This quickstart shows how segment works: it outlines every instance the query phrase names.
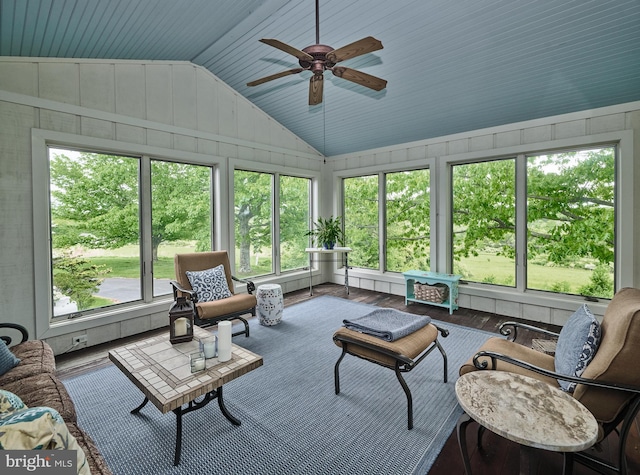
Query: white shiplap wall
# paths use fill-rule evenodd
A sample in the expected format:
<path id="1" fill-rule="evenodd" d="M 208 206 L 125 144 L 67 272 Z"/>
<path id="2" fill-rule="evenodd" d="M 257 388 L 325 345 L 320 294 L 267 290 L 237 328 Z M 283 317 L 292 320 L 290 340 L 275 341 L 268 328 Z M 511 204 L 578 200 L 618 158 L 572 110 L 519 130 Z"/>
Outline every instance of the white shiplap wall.
<path id="1" fill-rule="evenodd" d="M 46 210 L 33 209 L 34 177 L 41 175 L 45 161 L 32 160 L 34 155 L 45 154 L 43 145 L 47 139 L 71 145 L 144 153 L 177 159 L 186 157 L 217 165 L 226 175 L 236 161 L 249 160 L 258 169 L 277 168 L 319 177 L 323 157 L 311 147 L 257 108 L 203 68 L 187 62 L 149 62 L 20 58 L 0 58 L 0 243 L 2 250 L 0 258 L 0 303 L 2 321 L 17 322 L 26 326 L 32 336 L 47 339 L 57 354 L 68 349 L 73 335 L 86 333 L 92 345 L 166 325 L 168 302 L 149 307 L 142 312 L 50 327 L 46 310 L 47 302 L 35 297 L 48 283 L 40 258 L 46 237 Z M 228 181 L 225 175 L 219 180 L 222 196 L 217 225 L 218 246 L 228 249 L 229 241 Z M 282 282 L 286 292 L 308 285 L 307 273 Z"/>
<path id="2" fill-rule="evenodd" d="M 334 196 L 338 199 L 341 178 L 403 169 L 431 167 L 432 171 L 432 203 L 437 203 L 437 217 L 432 216 L 432 250 L 431 261 L 440 272 L 450 272 L 446 258 L 450 223 L 449 198 L 449 167 L 451 163 L 513 156 L 532 152 L 605 143 L 620 143 L 618 203 L 617 258 L 618 287 L 640 285 L 640 159 L 640 103 L 634 102 L 620 105 L 524 122 L 383 148 L 327 158 L 333 174 Z M 548 295 L 542 292 L 523 291 L 471 283 L 460 287 L 460 306 L 467 308 L 548 323 L 563 325 L 570 314 L 584 301 L 578 297 Z M 354 269 L 349 275 L 352 286 L 399 295 L 405 295 L 404 280 L 401 274 L 366 271 Z M 607 301 L 588 304 L 596 314 L 603 315 Z M 342 282 L 343 276 L 338 272 L 331 278 L 336 282 Z"/>

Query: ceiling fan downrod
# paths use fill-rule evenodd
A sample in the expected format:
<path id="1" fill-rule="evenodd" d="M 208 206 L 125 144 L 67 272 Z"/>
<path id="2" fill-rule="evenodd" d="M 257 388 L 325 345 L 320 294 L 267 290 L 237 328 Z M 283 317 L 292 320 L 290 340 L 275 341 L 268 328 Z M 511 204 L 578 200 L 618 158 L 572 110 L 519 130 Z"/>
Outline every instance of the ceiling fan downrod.
<path id="1" fill-rule="evenodd" d="M 319 44 L 319 0 L 316 0 L 316 44 Z"/>

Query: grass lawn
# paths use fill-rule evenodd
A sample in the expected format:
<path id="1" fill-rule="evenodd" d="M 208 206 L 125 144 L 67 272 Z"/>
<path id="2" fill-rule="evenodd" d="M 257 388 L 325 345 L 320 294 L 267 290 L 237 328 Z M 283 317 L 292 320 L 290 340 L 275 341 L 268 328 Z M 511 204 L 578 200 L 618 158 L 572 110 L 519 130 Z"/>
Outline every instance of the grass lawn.
<path id="1" fill-rule="evenodd" d="M 482 253 L 477 256 L 471 256 L 460 261 L 466 279 L 477 282 L 490 282 L 498 284 L 513 286 L 515 282 L 515 266 L 514 261 L 505 257 Z M 580 268 L 558 267 L 545 266 L 530 264 L 528 268 L 528 287 L 533 289 L 546 290 L 551 290 L 554 283 L 567 282 L 570 286 L 572 293 L 577 293 L 580 287 L 589 283 L 592 271 Z"/>
<path id="2" fill-rule="evenodd" d="M 463 274 L 465 279 L 476 282 L 487 282 L 501 285 L 514 286 L 515 282 L 515 268 L 514 261 L 505 257 L 486 253 L 482 253 L 477 256 L 473 256 L 463 259 L 455 265 L 455 271 Z M 581 287 L 589 283 L 592 271 L 581 268 L 576 268 L 549 266 L 530 264 L 528 268 L 528 288 L 542 290 L 552 290 L 554 284 L 564 282 L 569 286 L 571 293 L 578 294 Z M 104 250 L 102 257 L 90 257 L 91 262 L 97 265 L 103 265 L 112 271 L 105 277 L 139 278 L 140 272 L 139 248 L 133 244 L 116 250 Z M 174 279 L 174 273 L 173 256 L 177 253 L 194 251 L 193 245 L 186 243 L 182 244 L 161 245 L 158 251 L 159 260 L 154 263 L 154 277 L 161 279 Z M 252 275 L 262 275 L 271 272 L 271 260 L 269 256 L 260 260 L 258 265 L 252 265 Z M 238 273 L 238 277 L 246 277 Z"/>
<path id="3" fill-rule="evenodd" d="M 105 277 L 140 278 L 140 262 L 138 258 L 118 257 L 113 256 L 111 257 L 93 257 L 89 260 L 95 265 L 100 265 L 112 270 Z M 175 279 L 173 258 L 161 257 L 158 261 L 154 262 L 153 268 L 154 278 L 165 279 Z"/>

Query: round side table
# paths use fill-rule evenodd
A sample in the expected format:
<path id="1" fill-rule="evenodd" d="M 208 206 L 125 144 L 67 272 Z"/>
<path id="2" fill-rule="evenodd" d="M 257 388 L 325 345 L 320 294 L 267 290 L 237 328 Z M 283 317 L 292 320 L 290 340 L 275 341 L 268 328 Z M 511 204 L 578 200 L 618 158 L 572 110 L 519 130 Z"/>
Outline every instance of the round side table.
<path id="1" fill-rule="evenodd" d="M 258 286 L 256 295 L 257 301 L 257 305 L 256 309 L 260 324 L 266 326 L 273 326 L 281 322 L 284 306 L 283 295 L 281 286 L 278 284 L 263 284 Z"/>

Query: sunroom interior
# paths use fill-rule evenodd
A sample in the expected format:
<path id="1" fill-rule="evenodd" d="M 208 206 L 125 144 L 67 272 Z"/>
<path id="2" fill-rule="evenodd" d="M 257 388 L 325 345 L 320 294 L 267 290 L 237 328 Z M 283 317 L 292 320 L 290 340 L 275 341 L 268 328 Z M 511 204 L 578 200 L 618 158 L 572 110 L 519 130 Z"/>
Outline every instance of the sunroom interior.
<path id="1" fill-rule="evenodd" d="M 228 250 L 234 270 L 259 283 L 279 283 L 285 293 L 310 287 L 308 255 L 301 251 L 298 264 L 285 263 L 283 245 L 290 228 L 281 211 L 289 198 L 304 201 L 302 221 L 307 231 L 317 217 L 342 216 L 352 253 L 349 286 L 402 296 L 407 290 L 402 272 L 416 267 L 437 272 L 463 274 L 458 306 L 560 326 L 587 299 L 594 314 L 602 316 L 614 290 L 640 285 L 640 6 L 635 1 L 571 2 L 536 2 L 528 6 L 508 7 L 512 2 L 476 2 L 466 10 L 442 1 L 415 2 L 409 7 L 396 2 L 367 2 L 367 15 L 358 14 L 365 2 L 320 1 L 322 36 L 325 42 L 339 46 L 373 34 L 385 47 L 348 65 L 389 81 L 386 90 L 376 92 L 325 74 L 324 101 L 311 107 L 307 102 L 309 73 L 250 89 L 245 83 L 286 68 L 293 60 L 257 40 L 276 37 L 299 48 L 312 42 L 313 1 L 258 0 L 247 2 L 191 2 L 191 7 L 177 11 L 174 2 L 138 2 L 139 9 L 116 11 L 98 1 L 73 9 L 84 2 L 2 2 L 0 49 L 1 240 L 0 273 L 2 320 L 23 324 L 34 337 L 47 340 L 57 355 L 74 349 L 73 338 L 85 334 L 87 347 L 167 326 L 171 292 L 154 280 L 154 215 L 154 174 L 175 164 L 206 170 L 207 187 L 183 186 L 185 226 L 193 226 L 188 203 L 205 203 L 209 248 Z M 58 155 L 82 156 L 89 160 L 110 156 L 136 177 L 136 253 L 135 299 L 114 299 L 110 305 L 55 314 L 53 237 L 63 224 L 52 212 L 62 182 L 53 181 Z M 610 178 L 599 206 L 612 216 L 609 229 L 582 227 L 576 242 L 594 244 L 584 253 L 594 260 L 577 260 L 583 272 L 594 272 L 597 250 L 605 247 L 610 293 L 586 295 L 571 284 L 572 273 L 556 286 L 534 285 L 530 269 L 544 258 L 558 266 L 557 247 L 540 251 L 532 240 L 533 193 L 527 187 L 549 159 L 575 161 L 605 151 Z M 461 203 L 481 190 L 493 193 L 496 208 L 510 202 L 509 233 L 495 239 L 501 249 L 478 266 L 474 244 L 459 240 Z M 267 240 L 253 241 L 247 265 L 240 236 L 241 194 L 267 203 Z M 403 178 L 420 184 L 404 202 L 415 214 L 405 220 L 421 223 L 421 247 L 413 247 L 414 234 L 392 242 L 391 207 Z M 311 264 L 311 283 L 344 283 L 344 267 L 335 261 Z M 365 191 L 376 204 L 368 222 L 361 222 L 357 203 Z M 304 182 L 305 193 L 288 198 L 282 192 L 287 178 Z M 477 172 L 484 178 L 465 189 L 456 179 Z M 508 261 L 509 276 L 497 276 L 497 256 Z M 365 228 L 370 234 L 350 242 L 349 230 Z M 412 251 L 399 256 L 390 251 L 403 245 Z M 132 186 L 124 180 L 119 185 L 123 196 Z M 258 258 L 269 263 L 267 270 L 258 266 Z M 473 260 L 481 271 L 468 271 Z M 577 188 L 591 184 L 588 175 Z"/>

